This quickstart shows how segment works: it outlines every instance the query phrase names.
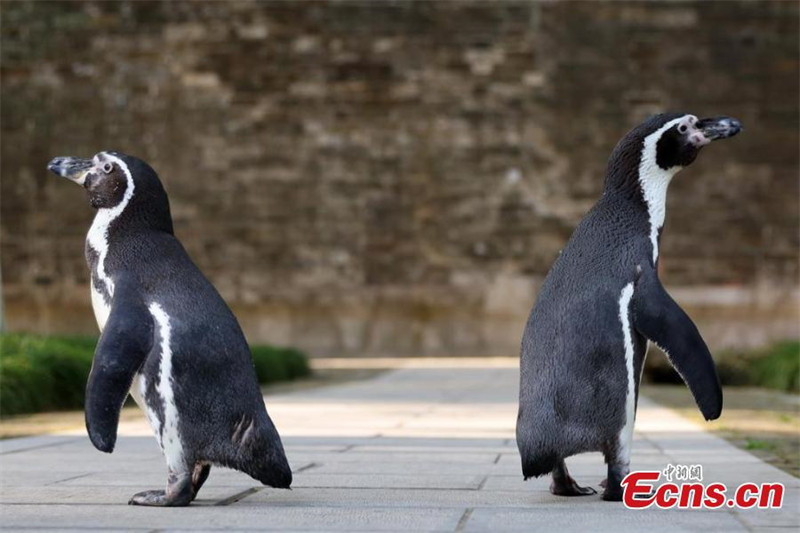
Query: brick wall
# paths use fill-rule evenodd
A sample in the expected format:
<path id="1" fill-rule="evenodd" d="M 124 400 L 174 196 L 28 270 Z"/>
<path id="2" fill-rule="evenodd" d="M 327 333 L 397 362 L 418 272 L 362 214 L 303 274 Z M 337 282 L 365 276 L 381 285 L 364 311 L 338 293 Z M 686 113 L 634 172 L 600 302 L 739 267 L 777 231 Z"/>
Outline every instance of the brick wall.
<path id="1" fill-rule="evenodd" d="M 797 334 L 798 218 L 798 5 L 794 2 L 567 3 L 461 2 L 89 2 L 2 2 L 1 197 L 2 278 L 7 328 L 45 331 L 94 332 L 82 242 L 93 215 L 81 190 L 45 172 L 52 155 L 88 155 L 111 148 L 141 156 L 157 169 L 170 195 L 177 235 L 236 312 L 251 340 L 300 345 L 315 354 L 513 354 L 540 281 L 579 220 L 600 194 L 607 156 L 621 135 L 650 112 L 680 109 L 702 115 L 728 114 L 741 119 L 747 131 L 735 140 L 715 145 L 671 185 L 662 255 L 662 279 L 689 308 L 713 346 L 752 344 Z"/>

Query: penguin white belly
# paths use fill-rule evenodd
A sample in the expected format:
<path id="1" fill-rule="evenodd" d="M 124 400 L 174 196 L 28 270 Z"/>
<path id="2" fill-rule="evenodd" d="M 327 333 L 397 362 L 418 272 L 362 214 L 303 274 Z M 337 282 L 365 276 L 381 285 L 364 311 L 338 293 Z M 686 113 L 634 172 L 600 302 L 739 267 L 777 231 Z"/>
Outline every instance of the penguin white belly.
<path id="1" fill-rule="evenodd" d="M 634 347 L 629 315 L 630 302 L 634 292 L 634 285 L 631 281 L 622 289 L 619 301 L 619 317 L 621 322 L 624 345 L 624 356 L 626 371 L 626 396 L 625 411 L 626 417 L 625 422 L 619 434 L 619 440 L 620 444 L 619 457 L 624 464 L 629 461 L 632 442 L 635 413 Z"/>
<path id="2" fill-rule="evenodd" d="M 134 377 L 129 393 L 136 403 L 146 416 L 154 432 L 157 441 L 161 447 L 161 437 L 160 422 L 156 414 L 148 405 L 145 399 L 147 388 L 147 383 L 146 379 L 141 373 L 137 373 Z"/>
<path id="3" fill-rule="evenodd" d="M 95 317 L 100 331 L 102 332 L 110 314 L 111 307 L 106 301 L 102 294 L 97 290 L 92 281 L 91 286 L 91 302 Z"/>
<path id="4" fill-rule="evenodd" d="M 139 407 L 147 414 L 147 408 L 144 399 L 145 384 L 142 375 L 139 373 L 135 374 L 129 392 L 130 396 L 131 396 Z"/>
<path id="5" fill-rule="evenodd" d="M 169 315 L 163 309 L 160 304 L 154 302 L 149 305 L 149 311 L 153 317 L 156 328 L 158 345 L 160 349 L 159 372 L 156 388 L 162 400 L 164 417 L 160 441 L 169 468 L 173 471 L 180 471 L 185 468 L 183 447 L 179 430 L 179 415 L 174 395 L 172 368 L 172 355 L 171 339 L 172 329 Z"/>

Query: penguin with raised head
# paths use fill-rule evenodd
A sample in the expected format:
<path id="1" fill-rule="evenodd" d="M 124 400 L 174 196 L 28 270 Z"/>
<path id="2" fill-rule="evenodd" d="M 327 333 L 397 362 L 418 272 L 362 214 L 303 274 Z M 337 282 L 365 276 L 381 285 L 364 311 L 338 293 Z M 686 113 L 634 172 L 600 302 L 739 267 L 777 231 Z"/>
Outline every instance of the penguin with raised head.
<path id="1" fill-rule="evenodd" d="M 520 398 L 517 425 L 517 441 L 525 479 L 552 474 L 551 493 L 570 497 L 596 493 L 592 488 L 579 486 L 569 474 L 564 459 L 581 452 L 601 451 L 609 468 L 603 499 L 617 501 L 622 499 L 621 481 L 628 472 L 639 383 L 648 342 L 660 346 L 689 388 L 706 420 L 718 419 L 722 408 L 722 392 L 712 357 L 696 326 L 665 290 L 658 278 L 659 242 L 664 222 L 667 188 L 674 175 L 694 161 L 701 148 L 712 141 L 733 136 L 742 128 L 737 120 L 725 117 L 698 120 L 693 114 L 678 113 L 653 116 L 624 136 L 610 155 L 603 195 L 579 224 L 546 277 L 523 333 L 521 352 Z"/>
<path id="2" fill-rule="evenodd" d="M 186 506 L 193 500 L 209 474 L 211 464 L 243 471 L 266 485 L 288 489 L 293 477 L 278 433 L 266 411 L 247 343 L 234 315 L 213 286 L 196 267 L 174 234 L 167 195 L 155 171 L 142 160 L 117 152 L 100 152 L 91 159 L 57 157 L 48 164 L 49 170 L 84 187 L 90 203 L 97 211 L 86 240 L 85 253 L 91 273 L 91 302 L 101 332 L 86 389 L 85 410 L 89 439 L 99 451 L 113 452 L 121 408 L 129 392 L 145 412 L 166 460 L 169 475 L 165 490 L 150 490 L 133 495 L 130 504 L 156 506 Z"/>

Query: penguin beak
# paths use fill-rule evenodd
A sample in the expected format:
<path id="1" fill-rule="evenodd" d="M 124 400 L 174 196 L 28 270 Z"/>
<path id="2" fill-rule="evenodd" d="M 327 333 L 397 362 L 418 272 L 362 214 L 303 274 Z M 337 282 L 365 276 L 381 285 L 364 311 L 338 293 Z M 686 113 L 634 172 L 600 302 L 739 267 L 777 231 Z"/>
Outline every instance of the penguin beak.
<path id="1" fill-rule="evenodd" d="M 47 167 L 51 172 L 71 180 L 83 186 L 86 175 L 90 169 L 94 166 L 92 160 L 73 157 L 56 157 L 49 162 Z"/>
<path id="2" fill-rule="evenodd" d="M 737 134 L 743 129 L 741 123 L 736 119 L 729 117 L 719 117 L 715 118 L 707 118 L 698 121 L 695 126 L 709 142 L 715 140 L 728 138 Z"/>

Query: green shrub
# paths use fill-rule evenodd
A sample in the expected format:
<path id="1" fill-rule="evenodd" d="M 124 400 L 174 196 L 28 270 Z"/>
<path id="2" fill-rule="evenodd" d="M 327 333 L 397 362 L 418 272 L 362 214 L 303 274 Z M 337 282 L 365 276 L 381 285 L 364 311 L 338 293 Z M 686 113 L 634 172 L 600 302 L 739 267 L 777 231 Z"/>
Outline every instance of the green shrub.
<path id="1" fill-rule="evenodd" d="M 251 347 L 254 365 L 259 382 L 263 384 L 292 380 L 311 374 L 306 354 L 292 348 L 281 348 L 261 345 Z"/>
<path id="2" fill-rule="evenodd" d="M 38 411 L 47 409 L 52 401 L 52 380 L 51 376 L 23 356 L 16 356 L 2 358 L 2 373 L 0 377 L 0 411 L 3 415 L 31 411 Z"/>
<path id="3" fill-rule="evenodd" d="M 74 409 L 83 407 L 84 388 L 91 366 L 93 352 L 96 339 L 83 337 L 48 337 L 23 334 L 2 334 L 0 338 L 0 415 L 66 409 Z"/>
<path id="4" fill-rule="evenodd" d="M 17 414 L 82 408 L 87 380 L 97 339 L 91 337 L 43 336 L 13 333 L 0 335 L 0 416 Z M 307 356 L 296 349 L 265 346 L 252 346 L 253 359 L 258 379 L 262 384 L 295 379 L 310 374 Z"/>
<path id="5" fill-rule="evenodd" d="M 750 366 L 753 384 L 760 386 L 788 392 L 800 392 L 800 341 L 786 341 L 777 344 L 765 353 L 753 359 Z"/>
<path id="6" fill-rule="evenodd" d="M 307 376 L 311 374 L 311 370 L 308 358 L 306 354 L 294 348 L 286 348 L 284 352 L 284 358 L 289 374 L 289 379 L 295 379 Z"/>

